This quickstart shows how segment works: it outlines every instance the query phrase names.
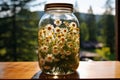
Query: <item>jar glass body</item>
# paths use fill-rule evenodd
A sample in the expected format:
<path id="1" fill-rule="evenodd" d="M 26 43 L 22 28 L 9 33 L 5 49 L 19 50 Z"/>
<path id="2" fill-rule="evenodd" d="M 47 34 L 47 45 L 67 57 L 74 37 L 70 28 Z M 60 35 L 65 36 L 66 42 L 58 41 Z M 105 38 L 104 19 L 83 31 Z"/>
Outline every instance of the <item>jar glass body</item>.
<path id="1" fill-rule="evenodd" d="M 60 75 L 71 74 L 71 73 L 75 72 L 79 65 L 79 60 L 80 40 L 80 31 L 79 24 L 77 19 L 72 12 L 70 12 L 66 10 L 52 10 L 45 12 L 45 13 L 40 20 L 39 24 L 38 35 L 38 60 L 40 68 L 44 73 L 54 75 Z"/>

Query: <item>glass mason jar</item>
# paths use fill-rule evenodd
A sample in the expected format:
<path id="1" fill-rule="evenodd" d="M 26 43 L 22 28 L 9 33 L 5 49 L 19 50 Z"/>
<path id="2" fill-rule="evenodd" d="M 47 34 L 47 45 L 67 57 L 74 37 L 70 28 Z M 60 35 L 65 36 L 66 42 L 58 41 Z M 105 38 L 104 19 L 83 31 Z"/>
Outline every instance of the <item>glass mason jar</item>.
<path id="1" fill-rule="evenodd" d="M 43 73 L 54 75 L 61 75 L 70 74 L 74 72 L 75 72 L 79 65 L 79 61 L 80 37 L 80 31 L 79 24 L 77 19 L 72 12 L 73 12 L 73 6 L 72 4 L 64 3 L 50 3 L 45 5 L 45 13 L 42 17 L 39 23 L 38 36 L 38 60 L 40 68 L 41 69 Z"/>

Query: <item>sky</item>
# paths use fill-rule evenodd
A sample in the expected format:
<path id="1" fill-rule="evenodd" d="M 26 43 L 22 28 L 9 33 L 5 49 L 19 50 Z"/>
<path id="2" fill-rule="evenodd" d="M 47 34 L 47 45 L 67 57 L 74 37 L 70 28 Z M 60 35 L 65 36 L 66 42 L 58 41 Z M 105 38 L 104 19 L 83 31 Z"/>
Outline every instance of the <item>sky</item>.
<path id="1" fill-rule="evenodd" d="M 58 2 L 63 3 L 70 3 L 74 5 L 75 5 L 75 2 L 77 1 L 78 8 L 80 12 L 85 13 L 87 13 L 90 6 L 92 6 L 93 12 L 95 14 L 103 14 L 105 10 L 104 6 L 106 1 L 106 0 L 33 0 L 35 1 L 31 2 L 31 6 L 32 5 L 42 2 L 47 1 L 45 3 L 37 6 L 30 7 L 30 9 L 32 12 L 37 11 L 41 11 L 42 10 L 43 12 L 44 8 L 44 4 L 47 3 L 60 3 Z M 112 5 L 114 9 L 115 7 L 115 0 L 112 0 L 113 4 Z M 113 11 L 113 15 L 115 15 L 115 8 Z"/>
<path id="2" fill-rule="evenodd" d="M 77 5 L 78 5 L 79 12 L 86 13 L 87 13 L 90 6 L 92 6 L 93 12 L 95 14 L 103 14 L 105 10 L 104 6 L 106 1 L 107 0 L 36 0 L 37 1 L 32 0 L 34 1 L 28 4 L 30 5 L 34 5 L 32 6 L 34 7 L 29 7 L 29 8 L 32 12 L 37 11 L 43 11 L 44 9 L 44 4 L 49 3 L 60 3 L 58 2 L 63 3 L 70 3 L 74 5 L 75 5 L 75 2 L 77 1 Z M 115 7 L 115 0 L 112 0 L 113 3 L 112 6 L 114 9 Z M 37 6 L 34 6 L 36 4 L 40 3 L 42 2 L 44 3 Z M 115 9 L 113 11 L 113 15 L 115 15 Z"/>
<path id="3" fill-rule="evenodd" d="M 92 6 L 93 12 L 95 14 L 103 14 L 105 10 L 104 5 L 105 7 L 105 2 L 108 0 L 32 0 L 31 2 L 26 5 L 31 5 L 26 7 L 32 12 L 37 11 L 44 11 L 44 7 L 46 3 L 70 3 L 74 5 L 75 5 L 75 2 L 77 2 L 78 7 L 78 11 L 82 13 L 87 13 L 90 6 Z M 113 4 L 112 3 L 112 7 L 115 8 L 115 4 L 115 0 L 112 0 Z M 113 15 L 115 15 L 115 9 L 114 8 L 113 13 L 112 11 Z M 7 2 L 11 0 L 2 0 Z M 2 4 L 2 1 L 0 0 L 0 4 Z"/>
<path id="4" fill-rule="evenodd" d="M 86 12 L 85 13 L 88 11 L 90 4 L 92 6 L 93 12 L 93 13 L 98 14 L 102 14 L 105 10 L 104 6 L 106 1 L 107 0 L 78 0 L 78 4 L 80 5 L 79 8 L 81 9 L 78 9 L 82 12 Z M 115 9 L 115 0 L 111 0 L 114 2 L 112 5 Z M 115 14 L 115 10 L 114 9 L 113 14 Z"/>

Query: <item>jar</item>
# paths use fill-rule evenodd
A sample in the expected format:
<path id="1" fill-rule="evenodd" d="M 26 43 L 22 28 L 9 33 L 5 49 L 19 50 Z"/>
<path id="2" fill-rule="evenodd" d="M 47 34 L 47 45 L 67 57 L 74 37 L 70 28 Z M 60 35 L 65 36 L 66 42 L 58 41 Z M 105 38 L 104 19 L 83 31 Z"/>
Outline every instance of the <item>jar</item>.
<path id="1" fill-rule="evenodd" d="M 73 6 L 72 4 L 64 3 L 50 3 L 45 5 L 45 12 L 41 19 L 39 23 L 38 36 L 38 60 L 40 68 L 41 69 L 43 73 L 54 75 L 63 75 L 70 74 L 74 72 L 75 72 L 79 65 L 80 40 L 80 31 L 79 24 L 77 19 L 73 13 Z"/>

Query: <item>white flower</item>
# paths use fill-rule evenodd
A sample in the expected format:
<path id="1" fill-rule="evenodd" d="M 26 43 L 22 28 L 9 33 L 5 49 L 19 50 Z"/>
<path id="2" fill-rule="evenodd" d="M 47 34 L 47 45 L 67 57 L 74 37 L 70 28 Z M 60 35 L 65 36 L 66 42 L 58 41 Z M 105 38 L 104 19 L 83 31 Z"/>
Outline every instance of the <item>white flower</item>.
<path id="1" fill-rule="evenodd" d="M 73 47 L 73 46 L 72 42 L 68 42 L 67 45 L 69 48 Z"/>
<path id="2" fill-rule="evenodd" d="M 63 40 L 62 42 L 61 40 L 59 43 L 58 41 L 58 46 L 61 48 L 63 48 L 64 44 Z"/>
<path id="3" fill-rule="evenodd" d="M 45 64 L 45 60 L 42 58 L 40 58 L 40 65 L 44 65 Z"/>
<path id="4" fill-rule="evenodd" d="M 60 19 L 56 19 L 54 22 L 54 24 L 58 26 L 62 24 L 62 20 L 61 22 Z"/>
<path id="5" fill-rule="evenodd" d="M 49 39 L 52 40 L 54 39 L 54 32 L 47 32 L 49 33 L 45 36 Z"/>
<path id="6" fill-rule="evenodd" d="M 62 28 L 62 31 L 61 36 L 66 37 L 68 32 L 68 29 L 66 28 Z"/>
<path id="7" fill-rule="evenodd" d="M 59 50 L 57 49 L 53 49 L 52 51 L 54 55 L 57 55 L 59 52 Z"/>
<path id="8" fill-rule="evenodd" d="M 52 31 L 54 29 L 53 25 L 49 24 L 48 25 L 47 23 L 46 28 L 48 31 Z"/>
<path id="9" fill-rule="evenodd" d="M 80 30 L 80 28 L 76 28 L 76 31 L 79 32 Z"/>
<path id="10" fill-rule="evenodd" d="M 69 27 L 73 28 L 77 28 L 77 24 L 75 22 L 71 22 L 69 25 Z"/>
<path id="11" fill-rule="evenodd" d="M 45 42 L 46 44 L 51 43 L 53 39 L 53 35 L 47 35 L 45 38 Z"/>
<path id="12" fill-rule="evenodd" d="M 70 39 L 73 37 L 71 32 L 68 32 L 66 37 Z"/>
<path id="13" fill-rule="evenodd" d="M 78 44 L 80 43 L 79 38 L 79 37 L 74 41 Z"/>
<path id="14" fill-rule="evenodd" d="M 58 27 L 57 27 L 53 30 L 55 30 L 55 33 L 60 33 L 61 31 L 62 30 Z"/>
<path id="15" fill-rule="evenodd" d="M 41 36 L 42 34 L 42 30 L 41 28 L 38 32 L 38 36 Z"/>
<path id="16" fill-rule="evenodd" d="M 66 55 L 70 55 L 72 53 L 70 51 L 66 51 Z"/>
<path id="17" fill-rule="evenodd" d="M 38 33 L 38 36 L 43 38 L 45 36 L 46 32 L 46 30 L 44 29 L 40 29 Z"/>
<path id="18" fill-rule="evenodd" d="M 77 47 L 73 49 L 74 51 L 74 52 L 78 53 L 79 51 L 79 47 Z"/>
<path id="19" fill-rule="evenodd" d="M 60 41 L 65 42 L 66 41 L 65 37 L 61 37 Z"/>
<path id="20" fill-rule="evenodd" d="M 59 40 L 61 38 L 61 34 L 58 34 L 57 37 Z"/>
<path id="21" fill-rule="evenodd" d="M 48 46 L 45 46 L 45 45 L 41 47 L 42 52 L 46 52 L 47 54 L 48 50 Z"/>
<path id="22" fill-rule="evenodd" d="M 63 28 L 62 31 L 65 35 L 68 31 L 68 29 L 67 28 Z"/>
<path id="23" fill-rule="evenodd" d="M 79 33 L 79 28 L 74 28 L 71 30 L 75 33 Z"/>
<path id="24" fill-rule="evenodd" d="M 59 53 L 58 46 L 56 44 L 54 47 L 53 45 L 52 52 L 55 56 L 56 55 Z"/>
<path id="25" fill-rule="evenodd" d="M 47 43 L 47 44 L 51 42 L 51 41 L 48 37 L 46 40 L 45 38 L 45 43 Z"/>
<path id="26" fill-rule="evenodd" d="M 46 29 L 42 30 L 42 34 L 46 34 L 46 30 L 44 30 Z"/>
<path id="27" fill-rule="evenodd" d="M 59 46 L 55 45 L 54 44 L 53 49 L 58 49 L 58 47 Z"/>
<path id="28" fill-rule="evenodd" d="M 54 58 L 52 54 L 47 54 L 47 57 L 46 55 L 45 59 L 47 62 L 52 62 Z"/>

